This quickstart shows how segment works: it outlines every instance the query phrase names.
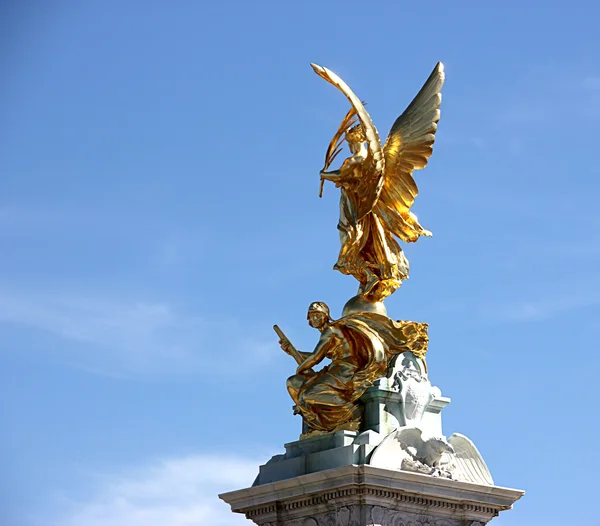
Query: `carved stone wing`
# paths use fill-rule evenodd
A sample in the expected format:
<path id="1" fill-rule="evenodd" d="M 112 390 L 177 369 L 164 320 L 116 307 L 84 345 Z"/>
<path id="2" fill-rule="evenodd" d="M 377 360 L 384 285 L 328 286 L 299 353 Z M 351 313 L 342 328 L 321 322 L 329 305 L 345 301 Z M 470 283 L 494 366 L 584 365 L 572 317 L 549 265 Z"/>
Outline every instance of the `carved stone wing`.
<path id="1" fill-rule="evenodd" d="M 409 211 L 418 192 L 418 190 L 412 175 L 413 171 L 424 168 L 432 153 L 438 121 L 440 117 L 441 91 L 444 80 L 443 64 L 438 63 L 428 79 L 414 99 L 393 125 L 384 147 L 384 183 L 375 210 L 392 233 L 405 242 L 414 242 L 422 235 L 432 235 L 426 230 L 418 223 L 416 216 Z"/>
<path id="2" fill-rule="evenodd" d="M 454 433 L 448 440 L 456 452 L 453 456 L 455 468 L 452 472 L 453 477 L 457 480 L 479 484 L 488 485 L 494 485 L 491 474 L 484 460 L 472 441 L 462 434 Z"/>
<path id="3" fill-rule="evenodd" d="M 372 210 L 378 199 L 383 186 L 384 162 L 384 154 L 376 127 L 361 101 L 341 78 L 329 69 L 315 64 L 310 65 L 319 76 L 339 89 L 348 99 L 355 111 L 361 123 L 366 135 L 369 154 L 362 167 L 362 176 L 356 189 L 357 219 L 361 218 Z M 332 146 L 330 143 L 327 158 L 331 157 Z M 349 112 L 345 120 L 351 116 L 354 112 Z M 341 136 L 341 126 L 337 133 Z M 336 145 L 332 150 L 338 150 Z M 331 143 L 335 143 L 335 136 Z"/>
<path id="4" fill-rule="evenodd" d="M 394 431 L 385 437 L 372 454 L 369 464 L 376 467 L 399 470 L 402 466 L 402 461 L 408 457 L 407 452 L 408 448 L 413 448 L 420 454 L 422 453 L 425 443 L 422 438 L 422 434 L 421 430 L 415 427 L 405 427 Z"/>
<path id="5" fill-rule="evenodd" d="M 422 437 L 422 430 L 416 427 L 406 427 L 398 429 L 395 433 L 395 439 L 400 446 L 404 449 L 413 448 L 416 450 L 419 457 L 423 457 L 425 452 L 425 446 L 426 444 Z"/>

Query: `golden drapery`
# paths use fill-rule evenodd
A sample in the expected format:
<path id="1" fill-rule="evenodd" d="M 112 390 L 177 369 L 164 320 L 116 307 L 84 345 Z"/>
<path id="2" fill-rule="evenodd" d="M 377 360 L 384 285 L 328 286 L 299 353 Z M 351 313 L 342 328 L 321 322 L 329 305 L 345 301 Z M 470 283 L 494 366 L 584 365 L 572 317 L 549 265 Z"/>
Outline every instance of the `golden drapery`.
<path id="1" fill-rule="evenodd" d="M 360 284 L 359 295 L 363 295 L 374 301 L 380 301 L 398 288 L 404 280 L 408 278 L 409 264 L 399 244 L 394 238 L 393 233 L 385 227 L 376 211 L 372 210 L 361 217 L 358 212 L 359 207 L 357 189 L 361 175 L 361 168 L 356 166 L 348 167 L 342 166 L 340 172 L 341 179 L 340 218 L 337 227 L 340 233 L 341 248 L 334 269 L 348 275 L 352 275 Z"/>
<path id="2" fill-rule="evenodd" d="M 391 359 L 398 354 L 407 351 L 411 351 L 424 360 L 428 345 L 427 324 L 409 321 L 394 321 L 387 317 L 376 313 L 359 313 L 346 316 L 329 324 L 340 337 L 332 335 L 328 342 L 325 356 L 331 360 L 331 364 L 316 372 L 310 372 L 295 376 L 302 377 L 302 383 L 293 397 L 299 410 L 308 426 L 313 431 L 328 432 L 343 429 L 357 429 L 362 415 L 362 408 L 359 399 L 368 387 L 378 378 L 385 376 Z"/>

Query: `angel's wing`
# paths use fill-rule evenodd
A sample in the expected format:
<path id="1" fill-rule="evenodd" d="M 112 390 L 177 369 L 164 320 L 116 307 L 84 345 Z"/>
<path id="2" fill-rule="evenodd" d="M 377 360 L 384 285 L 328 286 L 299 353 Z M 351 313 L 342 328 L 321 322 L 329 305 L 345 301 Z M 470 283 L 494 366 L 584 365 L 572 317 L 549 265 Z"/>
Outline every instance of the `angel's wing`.
<path id="1" fill-rule="evenodd" d="M 410 211 L 418 190 L 412 175 L 413 170 L 424 168 L 431 154 L 440 115 L 441 91 L 444 80 L 444 71 L 442 63 L 438 63 L 428 79 L 414 99 L 393 125 L 384 147 L 384 182 L 375 210 L 391 232 L 405 242 L 415 242 L 420 235 L 432 235 L 420 226 L 416 217 Z"/>
<path id="2" fill-rule="evenodd" d="M 337 75 L 327 68 L 315 64 L 311 64 L 314 71 L 321 77 L 339 89 L 348 99 L 355 111 L 361 123 L 366 135 L 369 154 L 362 167 L 362 177 L 358 184 L 356 191 L 357 195 L 357 219 L 361 219 L 365 215 L 370 212 L 377 201 L 383 187 L 384 155 L 377 130 L 363 104 L 346 83 Z M 332 147 L 331 143 L 325 160 L 330 156 L 329 152 Z M 337 133 L 341 136 L 342 125 Z M 352 113 L 350 111 L 346 118 Z M 337 149 L 336 145 L 333 150 Z"/>
<path id="3" fill-rule="evenodd" d="M 455 433 L 447 440 L 455 450 L 454 459 L 455 468 L 452 473 L 457 480 L 485 485 L 493 485 L 494 483 L 490 472 L 481 455 L 471 440 L 461 434 Z"/>

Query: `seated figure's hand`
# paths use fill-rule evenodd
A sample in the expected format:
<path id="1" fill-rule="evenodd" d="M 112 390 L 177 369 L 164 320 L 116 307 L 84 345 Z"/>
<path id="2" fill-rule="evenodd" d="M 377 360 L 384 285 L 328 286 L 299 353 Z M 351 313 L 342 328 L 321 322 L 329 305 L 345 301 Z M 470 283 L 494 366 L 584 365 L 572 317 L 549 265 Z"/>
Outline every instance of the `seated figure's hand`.
<path id="1" fill-rule="evenodd" d="M 291 353 L 291 349 L 290 351 L 291 345 L 291 343 L 287 340 L 282 340 L 284 339 L 278 341 L 283 351 L 287 353 L 289 356 Z"/>

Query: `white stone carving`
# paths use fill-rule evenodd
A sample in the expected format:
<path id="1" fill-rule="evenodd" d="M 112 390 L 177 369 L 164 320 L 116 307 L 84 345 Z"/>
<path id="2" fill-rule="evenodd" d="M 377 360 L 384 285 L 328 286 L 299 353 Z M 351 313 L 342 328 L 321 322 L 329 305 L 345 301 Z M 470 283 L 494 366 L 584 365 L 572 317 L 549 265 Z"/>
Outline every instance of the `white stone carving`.
<path id="1" fill-rule="evenodd" d="M 493 479 L 482 457 L 472 441 L 463 435 L 456 433 L 447 440 L 441 433 L 441 418 L 438 425 L 428 417 L 428 408 L 435 408 L 438 401 L 442 400 L 440 389 L 430 384 L 424 362 L 410 351 L 398 355 L 391 365 L 386 377 L 376 381 L 374 388 L 383 394 L 378 396 L 384 400 L 383 407 L 376 407 L 373 401 L 379 399 L 376 393 L 367 393 L 365 414 L 367 424 L 373 423 L 377 424 L 377 430 L 383 438 L 370 457 L 369 464 L 387 469 L 404 470 L 480 484 L 493 485 Z M 397 394 L 382 396 L 387 392 L 396 392 Z"/>
<path id="2" fill-rule="evenodd" d="M 391 381 L 391 388 L 400 392 L 403 402 L 405 426 L 415 426 L 420 423 L 427 407 L 436 397 L 441 395 L 439 388 L 432 386 L 428 378 L 423 360 L 419 358 L 411 352 L 405 352 L 397 356 L 390 368 L 388 376 Z"/>
<path id="3" fill-rule="evenodd" d="M 376 467 L 414 472 L 479 484 L 493 485 L 493 479 L 482 457 L 472 441 L 463 435 L 455 433 L 446 441 L 445 437 L 425 436 L 419 427 L 403 427 L 389 434 L 373 452 L 369 464 Z"/>
<path id="4" fill-rule="evenodd" d="M 494 483 L 490 472 L 484 460 L 472 441 L 464 435 L 455 432 L 448 440 L 454 449 L 454 453 L 447 462 L 451 466 L 453 477 L 457 480 L 479 484 L 493 485 Z"/>
<path id="5" fill-rule="evenodd" d="M 451 401 L 447 398 L 442 397 L 439 389 L 431 384 L 428 378 L 424 361 L 411 352 L 407 351 L 396 356 L 392 361 L 385 376 L 375 381 L 373 387 L 369 388 L 361 398 L 364 405 L 363 428 L 377 432 L 384 436 L 401 427 L 419 427 L 429 434 L 441 434 L 441 418 L 440 411 Z"/>
<path id="6" fill-rule="evenodd" d="M 463 526 L 465 523 L 459 520 L 442 518 L 436 519 L 425 515 L 396 510 L 379 506 L 372 506 L 370 512 L 370 522 L 367 523 L 368 526 Z"/>
<path id="7" fill-rule="evenodd" d="M 387 469 L 396 469 L 452 478 L 450 470 L 445 467 L 453 468 L 455 466 L 447 466 L 447 461 L 442 468 L 442 459 L 454 453 L 452 446 L 442 437 L 423 437 L 421 429 L 414 427 L 404 427 L 393 432 L 385 438 L 372 454 L 370 465 Z"/>
<path id="8" fill-rule="evenodd" d="M 373 506 L 350 505 L 341 507 L 335 511 L 330 511 L 314 515 L 308 518 L 287 521 L 285 526 L 468 526 L 485 526 L 480 521 L 468 521 L 446 518 L 436 518 L 423 514 L 401 511 L 377 505 Z M 276 526 L 276 523 L 265 523 L 260 526 Z M 361 522 L 361 514 L 366 516 L 366 522 Z"/>

